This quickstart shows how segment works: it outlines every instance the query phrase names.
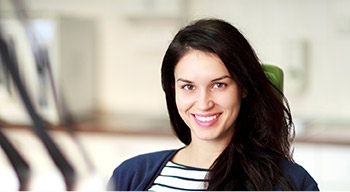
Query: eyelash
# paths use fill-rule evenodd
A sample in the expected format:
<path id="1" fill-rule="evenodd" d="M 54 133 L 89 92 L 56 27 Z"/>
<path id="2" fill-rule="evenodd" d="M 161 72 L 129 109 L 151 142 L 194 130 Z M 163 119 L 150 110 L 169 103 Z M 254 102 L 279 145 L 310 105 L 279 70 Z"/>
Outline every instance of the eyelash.
<path id="1" fill-rule="evenodd" d="M 193 85 L 185 84 L 187 85 L 183 85 L 181 88 L 188 91 L 191 90 L 195 89 L 194 88 L 194 86 Z M 189 88 L 190 87 L 192 88 Z"/>
<path id="2" fill-rule="evenodd" d="M 217 85 L 219 86 L 216 88 L 222 88 L 227 86 L 227 84 L 223 83 L 216 83 L 212 86 L 213 88 Z"/>
<path id="3" fill-rule="evenodd" d="M 186 85 L 181 86 L 181 88 L 188 91 L 196 89 L 195 88 L 194 86 L 189 84 L 184 84 Z M 216 83 L 212 85 L 211 88 L 222 88 L 227 86 L 227 84 L 225 83 Z"/>

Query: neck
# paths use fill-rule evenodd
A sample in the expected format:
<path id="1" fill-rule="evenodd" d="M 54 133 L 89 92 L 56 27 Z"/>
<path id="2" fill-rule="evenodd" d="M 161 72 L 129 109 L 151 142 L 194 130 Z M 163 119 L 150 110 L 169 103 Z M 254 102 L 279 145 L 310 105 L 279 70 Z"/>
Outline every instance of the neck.
<path id="1" fill-rule="evenodd" d="M 173 161 L 181 164 L 199 168 L 209 169 L 221 153 L 223 152 L 226 147 L 228 143 L 207 141 L 199 141 L 193 140 L 190 144 L 180 151 L 174 156 Z"/>

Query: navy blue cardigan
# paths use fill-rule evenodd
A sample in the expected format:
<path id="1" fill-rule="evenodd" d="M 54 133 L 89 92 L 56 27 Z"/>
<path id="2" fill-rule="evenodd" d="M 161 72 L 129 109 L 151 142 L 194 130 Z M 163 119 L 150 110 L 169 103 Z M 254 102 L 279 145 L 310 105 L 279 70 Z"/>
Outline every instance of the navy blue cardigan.
<path id="1" fill-rule="evenodd" d="M 159 175 L 165 165 L 175 154 L 179 150 L 166 150 L 168 151 L 163 151 L 146 154 L 135 157 L 125 161 L 119 166 L 114 170 L 113 174 L 108 183 L 108 190 L 125 191 L 145 191 L 149 189 L 152 185 L 157 176 Z M 281 166 L 284 171 L 289 175 L 294 182 L 297 190 L 302 191 L 311 191 L 318 190 L 317 184 L 314 180 L 305 169 L 298 165 L 294 163 L 287 161 L 281 161 Z"/>

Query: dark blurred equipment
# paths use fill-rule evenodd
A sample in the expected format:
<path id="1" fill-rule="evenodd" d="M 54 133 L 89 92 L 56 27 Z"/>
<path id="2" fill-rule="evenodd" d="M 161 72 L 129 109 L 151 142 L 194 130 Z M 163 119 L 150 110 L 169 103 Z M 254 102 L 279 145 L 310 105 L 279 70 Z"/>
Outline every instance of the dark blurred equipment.
<path id="1" fill-rule="evenodd" d="M 47 133 L 49 125 L 40 115 L 37 110 L 20 75 L 16 58 L 14 51 L 6 40 L 0 28 L 0 51 L 1 63 L 10 76 L 31 119 L 32 129 L 42 142 L 51 158 L 64 177 L 67 190 L 73 190 L 77 175 L 72 165 L 67 160 L 63 153 L 59 149 Z M 49 85 L 51 91 L 60 117 L 60 121 L 68 132 L 77 145 L 91 173 L 95 170 L 82 145 L 75 134 L 74 119 L 63 101 L 63 93 L 58 94 L 52 73 L 49 56 L 47 49 L 38 42 L 35 32 L 33 29 L 26 11 L 23 1 L 19 0 L 11 0 L 15 11 L 18 18 L 22 24 L 27 34 L 27 37 L 30 43 L 31 50 L 34 56 L 39 81 L 46 87 Z M 0 131 L 1 146 L 4 150 L 17 174 L 20 184 L 20 190 L 28 190 L 26 184 L 27 184 L 30 168 L 24 159 L 16 150 L 7 138 Z M 40 98 L 39 104 L 45 105 L 45 98 Z"/>
<path id="2" fill-rule="evenodd" d="M 62 173 L 65 179 L 67 185 L 67 189 L 71 190 L 74 183 L 75 173 L 72 167 L 61 152 L 56 145 L 49 136 L 46 131 L 46 126 L 47 126 L 38 114 L 35 109 L 31 101 L 19 75 L 18 71 L 15 67 L 14 60 L 10 56 L 10 52 L 6 43 L 3 39 L 0 31 L 0 50 L 2 62 L 7 68 L 19 92 L 27 111 L 30 116 L 32 120 L 33 125 L 32 127 L 35 132 L 39 137 L 45 146 L 52 159 Z M 21 181 L 22 178 L 20 178 L 22 173 L 18 172 L 17 174 Z M 1 147 L 5 148 L 6 144 Z M 14 169 L 19 170 L 19 167 Z M 13 162 L 12 165 L 17 164 Z"/>
<path id="3" fill-rule="evenodd" d="M 1 124 L 0 126 L 0 144 L 8 158 L 18 177 L 19 183 L 20 181 L 20 186 L 19 190 L 24 191 L 22 190 L 27 190 L 27 184 L 28 184 L 30 168 L 28 164 L 23 158 L 13 145 L 2 132 L 1 129 Z"/>

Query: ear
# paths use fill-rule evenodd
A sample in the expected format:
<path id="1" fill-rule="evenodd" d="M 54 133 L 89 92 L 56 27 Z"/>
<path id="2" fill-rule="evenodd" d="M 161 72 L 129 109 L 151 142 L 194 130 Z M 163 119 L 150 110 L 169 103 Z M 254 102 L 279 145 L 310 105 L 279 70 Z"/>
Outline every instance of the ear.
<path id="1" fill-rule="evenodd" d="M 243 89 L 242 89 L 241 93 L 241 97 L 242 99 L 246 97 L 248 93 L 248 92 L 245 88 Z"/>

